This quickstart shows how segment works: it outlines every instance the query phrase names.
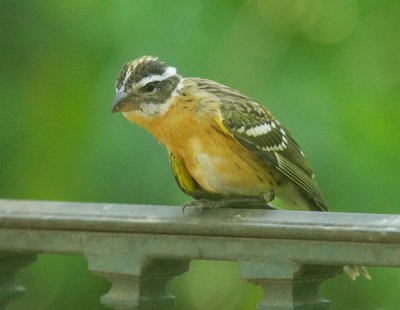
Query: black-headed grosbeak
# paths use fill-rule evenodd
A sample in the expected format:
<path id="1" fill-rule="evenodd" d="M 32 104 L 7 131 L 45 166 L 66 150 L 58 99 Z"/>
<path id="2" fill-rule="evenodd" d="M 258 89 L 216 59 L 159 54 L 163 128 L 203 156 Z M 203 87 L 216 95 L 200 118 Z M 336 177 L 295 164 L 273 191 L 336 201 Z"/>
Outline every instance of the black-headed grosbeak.
<path id="1" fill-rule="evenodd" d="M 268 203 L 275 197 L 281 200 L 287 209 L 327 211 L 328 207 L 315 181 L 312 170 L 299 146 L 285 128 L 273 117 L 271 113 L 256 101 L 231 88 L 210 80 L 197 78 L 184 78 L 178 75 L 175 68 L 168 66 L 157 58 L 145 56 L 128 63 L 124 66 L 116 81 L 116 95 L 113 105 L 112 112 L 121 112 L 130 121 L 143 127 L 168 149 L 172 169 L 177 181 L 183 191 L 197 199 L 210 200 L 204 206 L 216 207 L 239 201 L 263 201 Z"/>
<path id="2" fill-rule="evenodd" d="M 177 183 L 184 192 L 200 200 L 203 207 L 218 207 L 241 202 L 261 202 L 268 203 L 276 197 L 285 204 L 284 209 L 328 211 L 328 207 L 316 182 L 311 168 L 299 146 L 286 129 L 273 117 L 271 113 L 256 101 L 231 88 L 210 80 L 198 78 L 184 78 L 179 75 L 174 67 L 168 66 L 157 58 L 148 55 L 126 63 L 116 80 L 116 95 L 112 108 L 112 112 L 121 112 L 128 120 L 145 128 L 160 142 L 165 145 L 169 153 L 170 161 Z M 370 278 L 367 270 L 363 267 L 346 266 L 345 270 L 353 280 L 361 273 Z"/>

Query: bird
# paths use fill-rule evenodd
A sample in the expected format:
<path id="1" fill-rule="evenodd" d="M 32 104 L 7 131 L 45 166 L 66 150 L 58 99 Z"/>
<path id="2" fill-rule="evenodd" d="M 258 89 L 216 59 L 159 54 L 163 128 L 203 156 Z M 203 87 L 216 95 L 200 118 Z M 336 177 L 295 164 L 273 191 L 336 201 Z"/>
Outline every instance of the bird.
<path id="1" fill-rule="evenodd" d="M 155 57 L 144 56 L 127 63 L 120 72 L 115 83 L 116 93 L 111 112 L 122 112 L 124 117 L 149 131 L 157 140 L 167 148 L 174 176 L 181 189 L 201 202 L 207 201 L 204 206 L 218 207 L 240 202 L 270 202 L 274 200 L 280 200 L 285 209 L 327 211 L 328 206 L 315 180 L 312 170 L 301 149 L 285 127 L 261 104 L 236 90 L 211 80 L 198 78 L 184 78 L 178 75 L 176 68 L 169 66 Z"/>
<path id="2" fill-rule="evenodd" d="M 281 209 L 308 211 L 328 211 L 329 207 L 317 184 L 311 167 L 299 145 L 288 131 L 272 114 L 267 108 L 257 101 L 232 88 L 208 79 L 180 76 L 175 68 L 152 56 L 142 56 L 125 64 L 119 74 L 115 83 L 116 95 L 112 105 L 112 112 L 121 112 L 126 119 L 142 127 L 166 147 L 174 176 L 180 188 L 195 199 L 188 204 L 203 208 L 216 208 L 236 205 L 247 206 L 252 204 Z M 348 267 L 346 272 L 354 279 L 359 273 L 368 274 L 364 267 Z"/>

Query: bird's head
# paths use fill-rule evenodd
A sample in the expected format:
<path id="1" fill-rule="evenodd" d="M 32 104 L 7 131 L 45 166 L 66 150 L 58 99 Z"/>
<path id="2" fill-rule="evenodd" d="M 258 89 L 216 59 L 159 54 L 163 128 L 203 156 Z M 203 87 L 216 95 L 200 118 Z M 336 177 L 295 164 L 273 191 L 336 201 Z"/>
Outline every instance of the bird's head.
<path id="1" fill-rule="evenodd" d="M 144 56 L 127 63 L 122 69 L 118 76 L 115 84 L 116 90 L 116 94 L 112 108 L 112 112 L 134 113 L 141 117 L 150 118 L 164 113 L 168 107 L 168 103 L 172 93 L 180 82 L 181 78 L 176 72 L 176 68 L 168 66 L 157 58 L 149 56 Z"/>

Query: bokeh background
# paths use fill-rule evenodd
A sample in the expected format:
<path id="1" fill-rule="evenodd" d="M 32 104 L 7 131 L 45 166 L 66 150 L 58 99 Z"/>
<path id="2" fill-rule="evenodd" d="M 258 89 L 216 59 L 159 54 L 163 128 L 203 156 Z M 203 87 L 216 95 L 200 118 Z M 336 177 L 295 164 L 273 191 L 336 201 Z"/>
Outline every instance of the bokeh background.
<path id="1" fill-rule="evenodd" d="M 333 211 L 385 213 L 399 213 L 400 159 L 400 2 L 395 0 L 370 1 L 342 0 L 287 0 L 265 1 L 236 0 L 168 1 L 163 0 L 119 1 L 72 0 L 62 1 L 0 0 L 0 198 L 178 205 L 189 199 L 178 190 L 169 167 L 165 150 L 145 131 L 110 113 L 116 75 L 126 61 L 147 54 L 158 56 L 178 69 L 180 75 L 210 78 L 231 86 L 264 103 L 294 135 L 314 167 L 318 181 Z M 107 281 L 89 274 L 86 261 L 83 257 L 40 256 L 37 262 L 18 274 L 18 281 L 30 289 L 25 297 L 9 306 L 9 310 L 32 309 L 104 309 L 97 299 L 109 288 Z M 173 280 L 169 286 L 178 299 L 178 309 L 252 309 L 261 295 L 260 289 L 241 280 L 235 263 L 194 261 L 187 274 Z M 332 309 L 399 309 L 400 270 L 371 268 L 373 281 L 361 280 L 353 282 L 343 275 L 323 284 L 323 295 L 334 302 Z"/>

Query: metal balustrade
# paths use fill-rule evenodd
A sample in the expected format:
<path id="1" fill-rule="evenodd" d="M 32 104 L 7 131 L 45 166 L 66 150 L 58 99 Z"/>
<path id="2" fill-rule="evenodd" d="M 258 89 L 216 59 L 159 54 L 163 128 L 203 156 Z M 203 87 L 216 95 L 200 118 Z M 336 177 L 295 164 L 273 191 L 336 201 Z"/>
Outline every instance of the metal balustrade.
<path id="1" fill-rule="evenodd" d="M 188 208 L 182 214 L 182 207 L 140 205 L 0 200 L 0 309 L 4 309 L 8 302 L 23 294 L 24 288 L 16 284 L 14 278 L 17 271 L 34 261 L 36 256 L 45 253 L 82 255 L 87 258 L 90 271 L 108 279 L 112 285 L 108 293 L 101 297 L 101 302 L 109 308 L 118 309 L 173 309 L 175 299 L 167 290 L 167 283 L 170 279 L 187 271 L 191 260 L 222 260 L 238 262 L 242 278 L 259 285 L 264 289 L 264 298 L 257 304 L 257 309 L 279 310 L 300 309 L 328 309 L 330 303 L 319 295 L 318 288 L 322 282 L 342 272 L 343 265 L 354 265 L 400 267 L 400 215 L 305 212 L 246 209 L 214 209 L 201 212 L 194 208 Z"/>

